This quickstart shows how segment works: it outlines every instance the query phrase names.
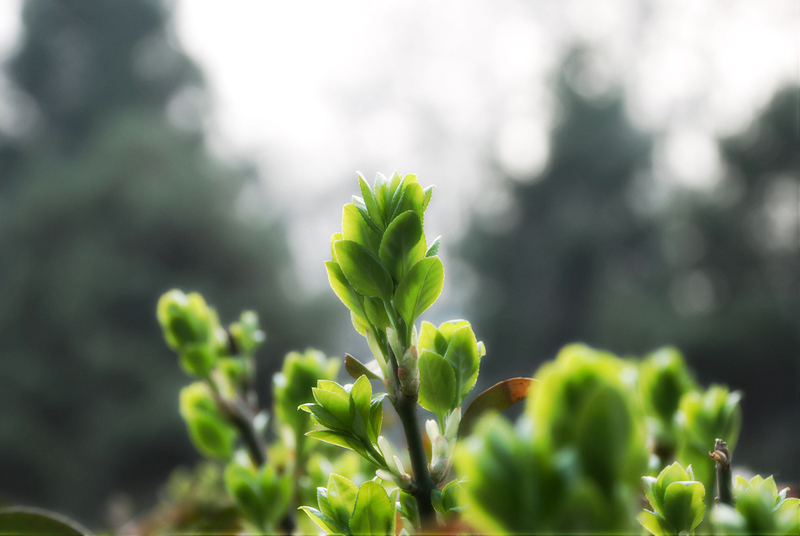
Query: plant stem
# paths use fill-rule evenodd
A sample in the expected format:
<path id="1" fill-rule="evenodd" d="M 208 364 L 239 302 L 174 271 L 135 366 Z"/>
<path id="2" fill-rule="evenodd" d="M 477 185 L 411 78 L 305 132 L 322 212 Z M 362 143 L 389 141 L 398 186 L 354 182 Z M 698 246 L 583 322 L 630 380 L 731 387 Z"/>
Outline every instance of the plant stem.
<path id="1" fill-rule="evenodd" d="M 260 467 L 266 463 L 266 445 L 262 436 L 255 430 L 252 413 L 243 401 L 238 401 L 227 403 L 223 403 L 222 406 L 225 410 L 230 421 L 238 430 L 243 441 L 246 445 L 251 459 L 256 467 Z"/>
<path id="2" fill-rule="evenodd" d="M 733 491 L 731 465 L 731 456 L 727 446 L 726 442 L 720 439 L 716 439 L 714 450 L 708 454 L 716 461 L 717 500 L 720 503 L 733 506 Z"/>
<path id="3" fill-rule="evenodd" d="M 423 521 L 433 518 L 435 514 L 432 504 L 432 491 L 435 485 L 428 469 L 427 458 L 425 452 L 417 416 L 417 404 L 418 396 L 409 396 L 402 393 L 399 388 L 398 367 L 397 359 L 390 345 L 387 345 L 391 371 L 398 386 L 398 397 L 394 406 L 403 426 L 412 467 L 413 477 L 417 489 L 413 494 L 418 504 L 420 516 Z"/>
<path id="4" fill-rule="evenodd" d="M 433 480 L 430 475 L 417 417 L 417 398 L 405 396 L 401 394 L 398 398 L 395 408 L 404 428 L 414 479 L 417 489 L 414 494 L 418 503 L 420 515 L 423 520 L 434 515 L 431 497 L 432 491 L 435 486 Z"/>

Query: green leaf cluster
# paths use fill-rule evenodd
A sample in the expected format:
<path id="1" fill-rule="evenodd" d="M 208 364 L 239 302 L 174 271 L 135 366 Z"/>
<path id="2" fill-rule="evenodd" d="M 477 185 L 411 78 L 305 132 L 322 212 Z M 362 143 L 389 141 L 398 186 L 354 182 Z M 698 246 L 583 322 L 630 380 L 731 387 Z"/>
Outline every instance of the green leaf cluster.
<path id="1" fill-rule="evenodd" d="M 168 344 L 180 353 L 186 372 L 201 379 L 182 389 L 180 397 L 181 414 L 186 423 L 191 440 L 201 453 L 214 460 L 226 463 L 225 486 L 243 519 L 258 531 L 269 532 L 280 526 L 284 528 L 294 525 L 294 506 L 311 498 L 320 475 L 308 475 L 308 465 L 314 452 L 304 439 L 312 424 L 310 417 L 297 407 L 311 402 L 318 382 L 332 384 L 340 365 L 338 359 L 328 359 L 323 353 L 310 349 L 303 354 L 292 352 L 286 356 L 281 372 L 274 377 L 274 406 L 276 417 L 272 422 L 277 441 L 269 445 L 267 441 L 269 419 L 266 411 L 260 409 L 255 388 L 256 374 L 255 352 L 265 338 L 255 313 L 246 311 L 225 330 L 221 327 L 214 311 L 199 294 L 172 290 L 159 300 L 158 315 Z M 373 406 L 369 383 L 366 379 L 351 386 L 357 415 L 348 423 L 374 441 L 379 433 L 382 416 L 379 399 Z M 203 368 L 186 366 L 185 350 L 205 345 L 211 358 L 204 362 Z M 361 406 L 363 393 L 366 397 L 367 417 Z M 325 480 L 331 471 L 323 470 Z"/>
<path id="2" fill-rule="evenodd" d="M 423 229 L 424 214 L 432 194 L 432 187 L 422 188 L 413 174 L 402 176 L 395 172 L 389 180 L 379 173 L 372 187 L 359 174 L 359 185 L 363 197 L 354 197 L 352 203 L 345 205 L 342 218 L 342 231 L 333 235 L 331 242 L 332 260 L 326 263 L 330 285 L 340 299 L 350 310 L 354 326 L 362 335 L 376 337 L 382 356 L 380 361 L 386 378 L 386 327 L 392 327 L 406 347 L 410 346 L 413 326 L 416 319 L 435 302 L 442 290 L 444 275 L 442 263 L 436 255 L 439 243 L 435 241 L 429 249 Z"/>
<path id="3" fill-rule="evenodd" d="M 241 313 L 239 321 L 231 323 L 228 329 L 228 332 L 234 348 L 233 354 L 241 354 L 250 355 L 254 354 L 257 349 L 266 339 L 265 333 L 259 328 L 259 321 L 257 313 L 253 311 L 245 311 Z"/>
<path id="4" fill-rule="evenodd" d="M 463 404 L 464 400 L 474 387 L 478 376 L 480 360 L 485 354 L 483 342 L 478 342 L 469 322 L 461 320 L 442 323 L 438 328 L 428 322 L 423 322 L 419 339 L 419 365 L 420 381 L 419 402 L 422 407 L 436 414 L 442 428 L 446 415 Z"/>
<path id="5" fill-rule="evenodd" d="M 333 381 L 320 380 L 312 391 L 315 402 L 304 404 L 299 407 L 304 411 L 311 414 L 311 420 L 321 428 L 310 431 L 306 435 L 331 444 L 354 450 L 370 461 L 377 467 L 384 470 L 389 469 L 383 457 L 375 448 L 381 429 L 383 416 L 382 401 L 386 395 L 382 393 L 372 395 L 372 389 L 367 376 L 362 376 L 352 384 L 341 385 Z"/>
<path id="6" fill-rule="evenodd" d="M 168 346 L 179 354 L 182 367 L 187 374 L 197 377 L 206 377 L 215 365 L 217 356 L 221 349 L 222 340 L 219 332 L 221 328 L 216 312 L 208 306 L 200 294 L 193 292 L 187 295 L 176 288 L 160 296 L 157 307 L 157 318 Z"/>
<path id="7" fill-rule="evenodd" d="M 635 397 L 635 372 L 630 365 L 612 354 L 598 351 L 582 345 L 570 345 L 561 350 L 555 360 L 542 366 L 535 376 L 541 383 L 529 398 L 527 412 L 534 422 L 537 439 L 549 450 L 568 449 L 574 451 L 583 472 L 602 490 L 612 496 L 615 485 L 638 488 L 648 457 L 645 447 L 646 433 L 643 414 Z"/>
<path id="8" fill-rule="evenodd" d="M 205 382 L 195 382 L 181 389 L 180 396 L 180 413 L 186 423 L 189 435 L 196 448 L 203 454 L 211 458 L 222 461 L 228 461 L 232 458 L 237 437 L 237 431 L 221 413 L 211 390 Z"/>
<path id="9" fill-rule="evenodd" d="M 675 421 L 677 425 L 679 442 L 678 451 L 678 459 L 685 465 L 692 465 L 694 473 L 698 480 L 704 484 L 707 496 L 713 496 L 715 487 L 715 462 L 707 455 L 718 437 L 726 442 L 730 453 L 734 451 L 741 427 L 742 416 L 740 404 L 741 395 L 739 391 L 730 392 L 725 386 L 713 385 L 703 392 L 693 390 L 686 393 L 681 399 Z"/>
<path id="10" fill-rule="evenodd" d="M 293 486 L 293 476 L 290 471 L 279 472 L 273 464 L 265 464 L 258 469 L 248 462 L 242 463 L 233 462 L 228 465 L 225 471 L 224 478 L 226 490 L 246 519 L 261 531 L 272 531 L 287 513 L 292 496 Z"/>
<path id="11" fill-rule="evenodd" d="M 306 413 L 299 410 L 299 406 L 313 401 L 312 389 L 317 386 L 319 380 L 335 380 L 341 364 L 340 360 L 333 358 L 327 358 L 324 353 L 310 348 L 303 353 L 291 352 L 284 358 L 282 369 L 273 376 L 274 409 L 276 416 L 299 434 L 306 434 L 310 425 L 310 421 Z"/>
<path id="12" fill-rule="evenodd" d="M 800 498 L 787 498 L 788 487 L 779 492 L 772 476 L 764 479 L 758 474 L 748 481 L 740 476 L 736 477 L 734 488 L 735 508 L 722 504 L 716 507 L 713 517 L 719 533 L 734 535 L 800 535 Z"/>
<path id="13" fill-rule="evenodd" d="M 665 466 L 673 455 L 678 442 L 675 419 L 683 395 L 697 389 L 681 353 L 674 348 L 662 348 L 647 356 L 640 362 L 638 379 L 641 401 L 646 414 L 649 431 L 655 442 L 655 453 L 659 456 L 661 465 Z"/>
<path id="14" fill-rule="evenodd" d="M 677 462 L 665 468 L 657 477 L 644 476 L 643 480 L 646 496 L 649 501 L 653 511 L 643 510 L 637 518 L 641 525 L 655 536 L 675 536 L 686 534 L 693 534 L 694 529 L 700 524 L 704 517 L 706 508 L 704 501 L 705 491 L 703 484 L 695 480 L 691 465 L 685 469 Z"/>
<path id="15" fill-rule="evenodd" d="M 317 490 L 318 508 L 306 506 L 301 507 L 314 522 L 328 534 L 359 535 L 369 535 L 382 536 L 395 534 L 396 520 L 396 507 L 399 490 L 395 489 L 391 494 L 387 493 L 381 485 L 374 481 L 368 480 L 358 487 L 348 479 L 337 474 L 330 474 L 327 488 L 321 487 Z"/>
<path id="16" fill-rule="evenodd" d="M 541 367 L 535 376 L 539 383 L 529 396 L 527 409 L 514 428 L 499 417 L 484 417 L 465 443 L 456 447 L 455 467 L 470 483 L 466 486 L 467 516 L 478 528 L 492 532 L 622 532 L 631 530 L 641 476 L 647 465 L 644 418 L 633 395 L 636 391 L 631 375 L 631 366 L 613 355 L 579 345 L 563 348 L 554 361 Z"/>

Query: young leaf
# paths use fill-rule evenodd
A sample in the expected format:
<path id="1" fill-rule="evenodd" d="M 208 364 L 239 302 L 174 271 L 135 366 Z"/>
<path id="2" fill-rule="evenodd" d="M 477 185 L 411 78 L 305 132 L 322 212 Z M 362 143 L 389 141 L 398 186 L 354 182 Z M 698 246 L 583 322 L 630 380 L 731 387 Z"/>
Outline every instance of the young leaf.
<path id="1" fill-rule="evenodd" d="M 374 223 L 369 219 L 369 215 L 365 213 L 354 204 L 348 204 L 344 206 L 342 220 L 342 234 L 344 239 L 359 243 L 375 255 L 380 244 L 380 231 Z"/>
<path id="2" fill-rule="evenodd" d="M 372 389 L 369 380 L 366 376 L 361 376 L 354 383 L 350 393 L 350 397 L 354 404 L 356 410 L 362 417 L 365 423 L 369 420 L 369 416 L 372 393 Z"/>
<path id="3" fill-rule="evenodd" d="M 353 287 L 347 279 L 338 264 L 332 261 L 327 261 L 325 264 L 329 280 L 329 284 L 344 305 L 354 313 L 363 318 L 366 317 L 363 304 L 363 298 Z"/>
<path id="4" fill-rule="evenodd" d="M 185 417 L 190 438 L 197 448 L 205 455 L 219 460 L 226 461 L 232 457 L 234 444 L 237 433 L 225 421 L 213 414 L 202 412 L 197 412 Z"/>
<path id="5" fill-rule="evenodd" d="M 359 452 L 363 450 L 361 446 L 347 434 L 340 432 L 325 430 L 312 430 L 304 435 L 324 442 Z"/>
<path id="6" fill-rule="evenodd" d="M 384 221 L 384 217 L 380 210 L 375 196 L 372 190 L 367 183 L 363 176 L 359 172 L 358 176 L 359 186 L 363 197 L 364 203 L 373 222 L 382 229 L 385 228 Z"/>
<path id="7" fill-rule="evenodd" d="M 426 210 L 432 196 L 434 186 L 432 185 L 424 189 L 423 196 L 423 211 L 425 211 Z"/>
<path id="8" fill-rule="evenodd" d="M 335 243 L 334 247 L 340 267 L 346 278 L 357 292 L 366 296 L 376 297 L 388 302 L 392 298 L 393 283 L 390 275 L 374 256 L 369 253 L 364 247 L 354 241 L 342 240 Z"/>
<path id="9" fill-rule="evenodd" d="M 364 308 L 366 313 L 366 317 L 370 324 L 381 330 L 391 326 L 391 321 L 386 311 L 386 308 L 383 302 L 379 298 L 366 297 L 364 300 Z"/>
<path id="10" fill-rule="evenodd" d="M 354 535 L 376 535 L 384 536 L 391 533 L 395 515 L 394 508 L 387 493 L 379 483 L 372 481 L 366 481 L 359 489 L 357 498 L 350 524 L 350 529 Z"/>
<path id="11" fill-rule="evenodd" d="M 331 257 L 333 261 L 333 262 L 337 262 L 334 247 L 335 242 L 344 239 L 342 233 L 334 233 L 331 238 L 330 244 L 331 252 Z"/>
<path id="12" fill-rule="evenodd" d="M 412 210 L 418 215 L 421 221 L 423 220 L 424 208 L 423 210 L 424 198 L 424 192 L 422 188 L 418 183 L 414 182 L 407 185 L 404 189 L 404 195 L 400 200 L 396 208 L 397 214 L 401 214 L 406 211 Z"/>
<path id="13" fill-rule="evenodd" d="M 649 511 L 643 510 L 637 517 L 637 521 L 648 531 L 655 536 L 669 536 L 675 532 L 664 519 Z"/>
<path id="14" fill-rule="evenodd" d="M 386 394 L 382 395 L 376 395 L 372 400 L 370 408 L 368 431 L 368 437 L 373 444 L 377 441 L 378 436 L 380 435 L 382 423 L 382 416 L 383 412 L 382 407 L 382 401 Z"/>
<path id="15" fill-rule="evenodd" d="M 425 257 L 429 257 L 436 256 L 439 251 L 441 240 L 441 236 L 437 236 L 431 244 L 426 252 Z"/>
<path id="16" fill-rule="evenodd" d="M 455 372 L 457 396 L 456 405 L 460 405 L 463 400 L 474 386 L 477 379 L 480 358 L 474 333 L 469 325 L 465 325 L 456 330 L 451 340 L 447 352 L 444 357 L 451 365 Z"/>
<path id="17" fill-rule="evenodd" d="M 442 290 L 444 279 L 444 270 L 441 261 L 438 257 L 429 257 L 420 261 L 412 267 L 399 284 L 395 293 L 395 306 L 408 325 L 413 325 L 414 321 L 437 300 Z"/>
<path id="18" fill-rule="evenodd" d="M 420 385 L 419 398 L 419 404 L 436 415 L 440 423 L 444 421 L 444 414 L 452 408 L 456 394 L 455 374 L 451 365 L 440 355 L 429 351 L 425 351 L 420 355 L 419 362 Z"/>
<path id="19" fill-rule="evenodd" d="M 348 479 L 333 472 L 328 479 L 327 498 L 329 503 L 335 514 L 337 521 L 342 525 L 347 526 L 354 510 L 358 492 L 358 488 Z"/>
<path id="20" fill-rule="evenodd" d="M 306 506 L 301 506 L 299 509 L 303 510 L 320 528 L 328 534 L 341 534 L 345 532 L 343 527 L 339 526 L 334 519 L 315 508 Z"/>
<path id="21" fill-rule="evenodd" d="M 350 413 L 349 404 L 349 400 L 334 392 L 318 388 L 312 388 L 313 395 L 318 404 L 324 408 L 332 414 L 340 424 L 340 426 L 346 429 L 352 426 L 353 421 L 353 417 Z"/>
<path id="22" fill-rule="evenodd" d="M 379 259 L 397 281 L 401 281 L 410 268 L 425 256 L 425 244 L 421 220 L 415 211 L 405 211 L 391 222 L 387 228 L 380 244 Z"/>
<path id="23" fill-rule="evenodd" d="M 663 503 L 664 517 L 678 532 L 693 530 L 702 520 L 705 512 L 705 506 L 703 500 L 705 493 L 703 484 L 699 482 L 678 481 L 669 485 L 666 490 Z"/>
<path id="24" fill-rule="evenodd" d="M 459 432 L 459 437 L 465 437 L 470 434 L 475 424 L 487 411 L 501 412 L 518 402 L 526 399 L 531 389 L 535 387 L 538 381 L 530 378 L 512 378 L 500 382 L 480 393 L 467 408 L 462 417 Z"/>
<path id="25" fill-rule="evenodd" d="M 361 362 L 350 354 L 345 354 L 345 369 L 352 378 L 357 379 L 361 376 L 364 375 L 371 379 L 382 380 L 383 378 L 380 368 L 376 360 L 373 360 L 366 364 Z"/>

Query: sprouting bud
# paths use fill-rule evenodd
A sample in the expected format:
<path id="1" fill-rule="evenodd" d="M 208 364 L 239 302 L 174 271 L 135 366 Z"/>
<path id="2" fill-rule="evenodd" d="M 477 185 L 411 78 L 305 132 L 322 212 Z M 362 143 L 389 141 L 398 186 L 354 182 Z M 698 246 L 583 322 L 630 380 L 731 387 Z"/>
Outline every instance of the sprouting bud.
<path id="1" fill-rule="evenodd" d="M 432 445 L 439 435 L 440 435 L 439 428 L 435 420 L 431 419 L 428 419 L 425 424 L 427 433 Z"/>
<path id="2" fill-rule="evenodd" d="M 445 436 L 449 441 L 453 442 L 457 439 L 459 431 L 461 419 L 461 409 L 462 408 L 458 407 L 450 413 L 446 420 Z"/>
<path id="3" fill-rule="evenodd" d="M 383 435 L 378 437 L 377 441 L 380 451 L 386 461 L 390 460 L 395 454 L 393 449 L 388 441 Z"/>

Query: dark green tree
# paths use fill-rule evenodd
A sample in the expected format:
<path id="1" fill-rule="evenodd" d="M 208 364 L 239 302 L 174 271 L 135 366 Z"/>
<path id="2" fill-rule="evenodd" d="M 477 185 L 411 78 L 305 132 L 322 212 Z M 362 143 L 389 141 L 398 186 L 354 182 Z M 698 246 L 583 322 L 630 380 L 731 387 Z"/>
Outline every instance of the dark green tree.
<path id="1" fill-rule="evenodd" d="M 649 174 L 653 134 L 636 131 L 626 116 L 623 94 L 613 91 L 600 98 L 584 98 L 571 81 L 581 62 L 581 52 L 567 58 L 556 88 L 559 120 L 551 134 L 551 153 L 547 169 L 527 183 L 509 183 L 519 207 L 519 220 L 510 230 L 497 233 L 476 217 L 464 255 L 482 278 L 471 315 L 477 316 L 476 332 L 486 339 L 485 383 L 513 374 L 528 374 L 567 342 L 580 341 L 624 354 L 639 355 L 669 343 L 680 348 L 703 382 L 718 381 L 744 391 L 744 426 L 736 460 L 797 480 L 798 445 L 795 439 L 799 419 L 797 351 L 800 346 L 800 312 L 798 232 L 798 90 L 794 88 L 778 94 L 746 133 L 720 142 L 726 175 L 716 192 L 679 191 L 657 209 L 636 204 Z M 782 396 L 761 396 L 766 391 Z"/>
<path id="2" fill-rule="evenodd" d="M 252 167 L 242 163 L 226 164 L 211 157 L 203 136 L 202 76 L 181 50 L 172 31 L 168 2 L 153 0 L 31 0 L 23 7 L 25 31 L 20 49 L 7 65 L 10 76 L 35 105 L 35 127 L 29 136 L 4 139 L 3 154 L 8 156 L 0 171 L 0 341 L 0 375 L 4 380 L 0 395 L 0 495 L 16 502 L 24 501 L 68 512 L 96 522 L 110 493 L 118 490 L 133 494 L 143 507 L 174 465 L 194 459 L 175 401 L 183 376 L 162 340 L 153 316 L 157 297 L 171 287 L 201 291 L 218 306 L 225 322 L 245 306 L 257 310 L 268 337 L 260 365 L 267 379 L 287 350 L 325 341 L 325 327 L 319 307 L 304 306 L 287 296 L 296 292 L 285 236 L 275 213 L 244 219 L 236 208 L 246 186 L 260 193 Z"/>

